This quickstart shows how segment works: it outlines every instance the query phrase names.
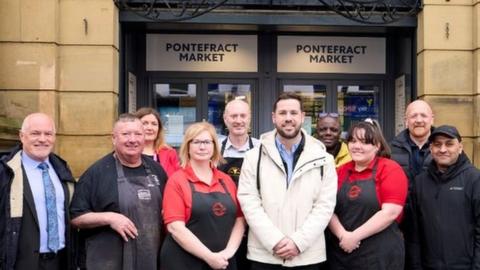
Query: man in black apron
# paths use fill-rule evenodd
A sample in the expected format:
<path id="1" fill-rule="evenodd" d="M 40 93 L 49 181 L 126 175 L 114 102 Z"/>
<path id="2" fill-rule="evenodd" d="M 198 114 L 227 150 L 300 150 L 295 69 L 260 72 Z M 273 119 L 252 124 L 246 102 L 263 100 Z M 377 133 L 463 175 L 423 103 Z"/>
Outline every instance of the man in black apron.
<path id="1" fill-rule="evenodd" d="M 244 157 L 246 152 L 259 144 L 258 140 L 249 136 L 248 134 L 248 130 L 250 126 L 251 114 L 249 104 L 245 101 L 241 99 L 236 99 L 227 103 L 224 113 L 224 122 L 229 132 L 228 136 L 221 140 L 221 153 L 226 162 L 223 164 L 219 164 L 218 169 L 228 174 L 234 181 L 237 186 Z M 249 269 L 248 259 L 246 259 L 247 245 L 247 230 L 236 255 L 238 269 Z"/>
<path id="2" fill-rule="evenodd" d="M 72 224 L 81 229 L 85 247 L 85 257 L 82 266 L 90 270 L 99 269 L 153 269 L 159 269 L 158 261 L 161 242 L 161 230 L 162 226 L 161 211 L 162 196 L 166 178 L 165 172 L 156 162 L 141 155 L 144 144 L 144 133 L 141 121 L 133 115 L 125 114 L 120 116 L 114 127 L 113 138 L 114 151 L 93 164 L 81 177 L 77 185 L 78 190 L 74 193 L 71 209 L 73 219 Z"/>

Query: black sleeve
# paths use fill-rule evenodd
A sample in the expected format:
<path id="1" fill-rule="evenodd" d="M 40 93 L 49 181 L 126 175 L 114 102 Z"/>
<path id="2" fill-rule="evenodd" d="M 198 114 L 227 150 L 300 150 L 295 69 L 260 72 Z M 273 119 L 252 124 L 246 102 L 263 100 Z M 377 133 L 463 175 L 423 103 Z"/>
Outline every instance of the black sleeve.
<path id="1" fill-rule="evenodd" d="M 70 210 L 71 218 L 73 219 L 83 214 L 93 211 L 93 207 L 91 201 L 91 194 L 94 193 L 92 189 L 92 181 L 93 176 L 92 170 L 87 170 L 80 178 L 76 184 L 75 183 L 75 188 L 74 192 L 70 206 Z"/>
<path id="2" fill-rule="evenodd" d="M 406 223 L 404 228 L 406 265 L 406 269 L 417 270 L 422 269 L 421 256 L 421 250 L 420 229 L 419 227 L 420 219 L 417 196 L 418 196 L 418 188 L 416 183 L 423 180 L 416 177 L 412 184 L 412 188 L 410 194 L 407 199 L 408 201 L 406 205 L 407 207 L 405 210 L 406 217 L 408 222 Z"/>
<path id="3" fill-rule="evenodd" d="M 474 233 L 474 256 L 473 269 L 480 270 L 480 172 L 478 169 L 474 168 L 475 173 L 473 177 L 472 200 L 472 204 L 474 219 L 474 224 L 475 228 Z"/>

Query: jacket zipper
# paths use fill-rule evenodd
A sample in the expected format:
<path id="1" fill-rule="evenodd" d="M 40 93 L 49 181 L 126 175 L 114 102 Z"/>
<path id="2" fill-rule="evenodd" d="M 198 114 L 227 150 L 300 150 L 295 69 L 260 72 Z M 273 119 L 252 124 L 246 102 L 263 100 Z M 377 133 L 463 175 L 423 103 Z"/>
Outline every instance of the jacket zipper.
<path id="1" fill-rule="evenodd" d="M 299 170 L 308 164 L 316 161 L 323 160 L 326 158 L 324 157 L 320 158 L 314 159 L 303 164 L 301 164 L 303 165 L 295 169 L 295 171 L 293 173 L 297 172 Z"/>

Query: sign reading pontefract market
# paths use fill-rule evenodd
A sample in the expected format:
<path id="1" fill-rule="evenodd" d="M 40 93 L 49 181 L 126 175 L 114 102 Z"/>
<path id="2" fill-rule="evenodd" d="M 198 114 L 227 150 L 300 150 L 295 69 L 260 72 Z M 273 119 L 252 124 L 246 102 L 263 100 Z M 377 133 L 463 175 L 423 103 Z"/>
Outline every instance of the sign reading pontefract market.
<path id="1" fill-rule="evenodd" d="M 386 73 L 386 49 L 385 38 L 349 37 L 328 37 L 294 36 L 279 36 L 278 41 L 277 68 L 278 72 L 311 73 L 358 73 L 381 74 Z"/>
<path id="2" fill-rule="evenodd" d="M 146 47 L 146 70 L 151 71 L 200 71 L 204 72 L 208 71 L 215 72 L 257 72 L 257 35 L 190 35 L 160 34 L 147 34 Z"/>

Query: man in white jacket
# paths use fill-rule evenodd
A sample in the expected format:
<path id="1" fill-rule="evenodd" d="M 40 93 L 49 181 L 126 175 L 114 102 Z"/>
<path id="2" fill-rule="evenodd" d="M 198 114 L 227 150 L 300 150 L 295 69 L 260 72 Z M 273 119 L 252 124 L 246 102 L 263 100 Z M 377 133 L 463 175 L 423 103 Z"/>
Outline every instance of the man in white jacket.
<path id="1" fill-rule="evenodd" d="M 238 197 L 245 217 L 250 228 L 248 239 L 248 249 L 247 258 L 252 261 L 252 270 L 276 269 L 286 269 L 317 270 L 320 263 L 326 260 L 324 232 L 332 215 L 335 206 L 337 189 L 337 177 L 333 157 L 327 153 L 323 144 L 306 133 L 301 127 L 305 117 L 301 97 L 294 93 L 288 92 L 280 95 L 274 105 L 272 119 L 275 129 L 261 136 L 260 145 L 247 153 L 241 171 L 238 192 Z"/>

